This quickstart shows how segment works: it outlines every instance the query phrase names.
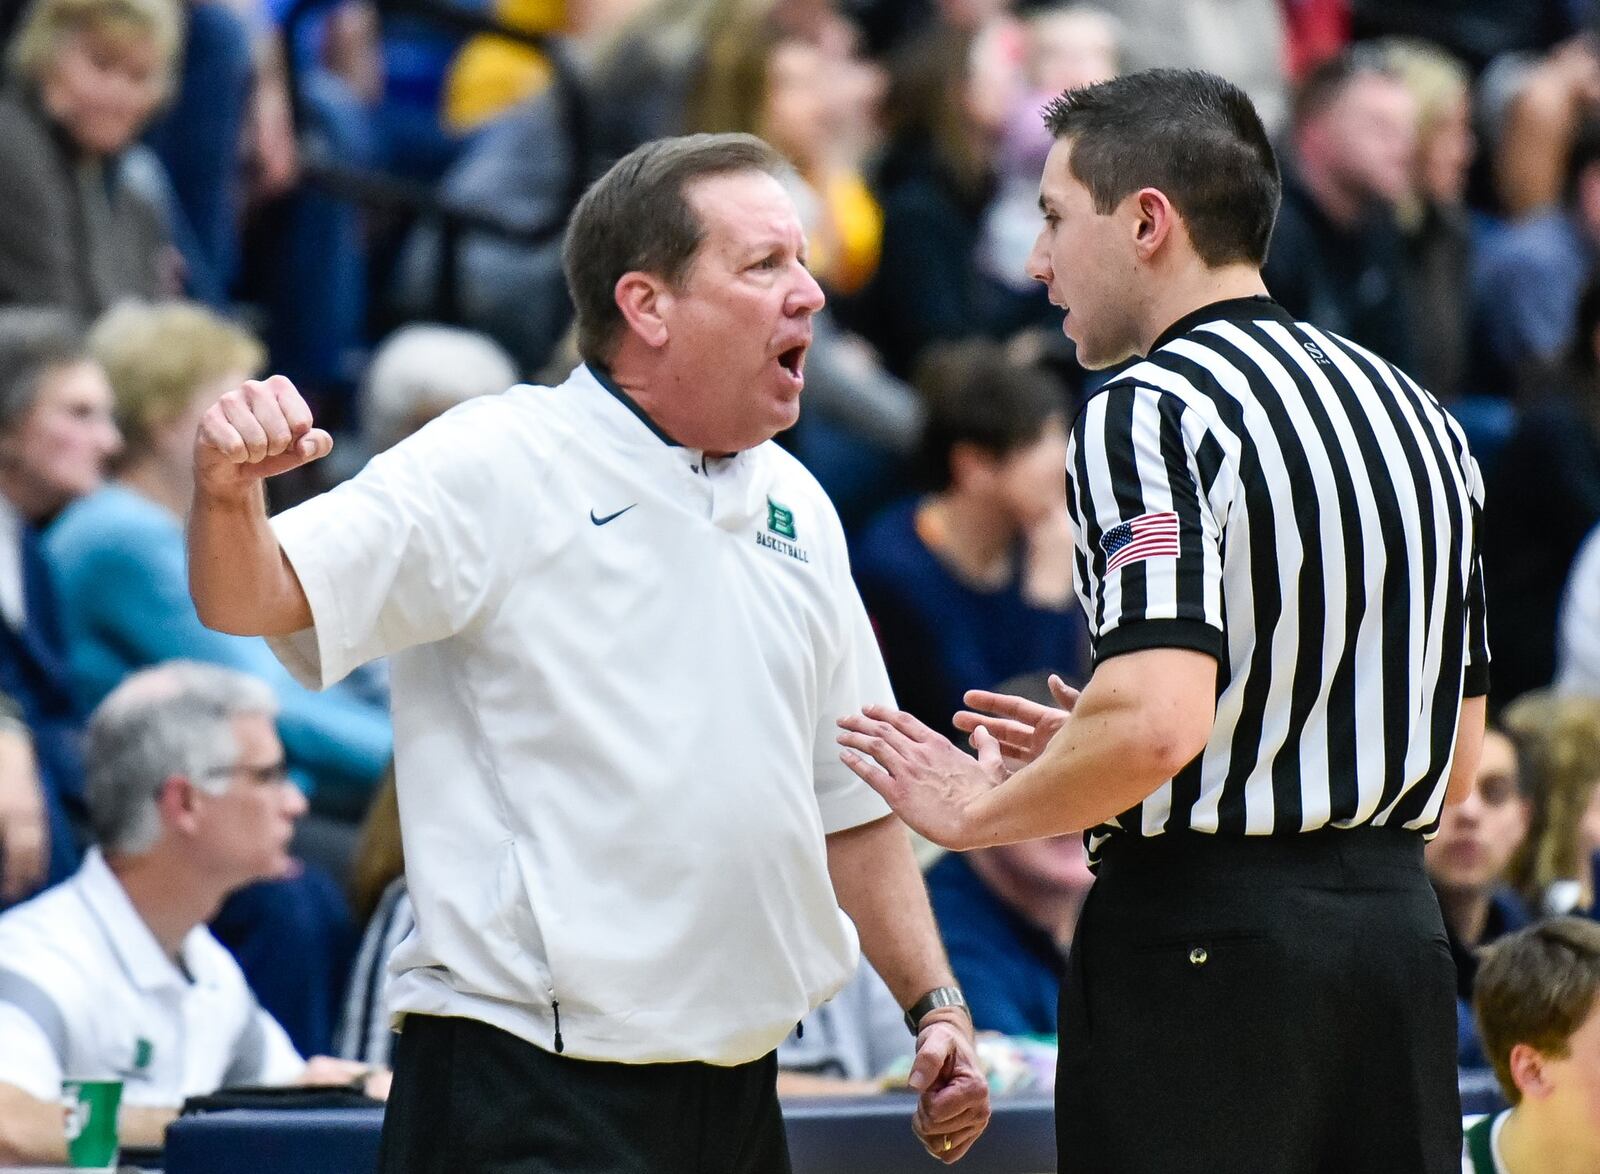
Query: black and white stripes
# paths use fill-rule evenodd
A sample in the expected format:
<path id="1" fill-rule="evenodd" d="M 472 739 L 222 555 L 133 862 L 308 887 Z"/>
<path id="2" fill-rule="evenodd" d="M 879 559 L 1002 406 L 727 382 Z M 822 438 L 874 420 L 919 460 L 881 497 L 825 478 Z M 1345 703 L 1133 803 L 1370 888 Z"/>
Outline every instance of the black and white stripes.
<path id="1" fill-rule="evenodd" d="M 1203 754 L 1132 812 L 1090 834 L 1091 854 L 1117 829 L 1146 836 L 1181 827 L 1231 834 L 1291 833 L 1328 826 L 1391 825 L 1431 831 L 1438 821 L 1462 695 L 1486 692 L 1488 664 L 1477 534 L 1483 484 L 1460 429 L 1430 395 L 1378 356 L 1290 317 L 1266 299 L 1241 299 L 1208 307 L 1176 324 L 1140 363 L 1091 398 L 1073 427 L 1067 489 L 1076 527 L 1078 589 L 1088 615 L 1096 660 L 1156 645 L 1196 648 L 1219 658 L 1219 691 L 1214 731 Z M 1148 542 L 1128 558 L 1129 522 L 1152 534 L 1165 514 L 1176 514 L 1176 546 Z"/>

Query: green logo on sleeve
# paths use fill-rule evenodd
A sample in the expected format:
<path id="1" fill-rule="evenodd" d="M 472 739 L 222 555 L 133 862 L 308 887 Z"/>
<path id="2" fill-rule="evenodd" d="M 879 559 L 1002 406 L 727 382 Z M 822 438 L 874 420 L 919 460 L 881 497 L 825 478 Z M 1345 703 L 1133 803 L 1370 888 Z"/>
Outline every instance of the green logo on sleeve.
<path id="1" fill-rule="evenodd" d="M 771 532 L 784 538 L 792 540 L 796 539 L 796 532 L 794 524 L 794 516 L 791 510 L 768 497 L 768 517 L 767 526 Z"/>
<path id="2" fill-rule="evenodd" d="M 141 1036 L 136 1043 L 133 1067 L 136 1072 L 141 1072 L 149 1067 L 153 1058 L 153 1045 L 151 1041 Z"/>

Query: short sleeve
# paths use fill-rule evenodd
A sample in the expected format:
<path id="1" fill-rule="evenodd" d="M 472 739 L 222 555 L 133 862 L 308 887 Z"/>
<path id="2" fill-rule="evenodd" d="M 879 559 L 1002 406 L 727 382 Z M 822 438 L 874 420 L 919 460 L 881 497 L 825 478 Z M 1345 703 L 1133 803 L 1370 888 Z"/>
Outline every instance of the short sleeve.
<path id="1" fill-rule="evenodd" d="M 539 487 L 525 484 L 511 488 L 503 411 L 499 395 L 464 404 L 370 462 L 358 477 L 273 519 L 273 530 L 305 593 L 314 619 L 312 629 L 268 641 L 281 661 L 305 686 L 323 689 L 370 660 L 454 635 L 466 628 L 505 585 L 525 531 L 529 502 Z"/>
<path id="2" fill-rule="evenodd" d="M 1074 520 L 1079 592 L 1087 615 L 1096 663 L 1112 656 L 1149 647 L 1185 647 L 1223 658 L 1222 527 L 1234 482 L 1232 468 L 1217 440 L 1177 396 L 1134 383 L 1116 383 L 1090 399 L 1075 422 L 1069 447 L 1068 496 Z"/>
<path id="3" fill-rule="evenodd" d="M 829 834 L 871 822 L 892 814 L 886 802 L 841 761 L 836 721 L 873 703 L 892 706 L 896 703 L 879 648 L 858 592 L 846 573 L 835 589 L 841 593 L 842 631 L 838 654 L 822 696 L 814 748 L 814 784 L 825 833 Z"/>
<path id="4" fill-rule="evenodd" d="M 294 1083 L 304 1071 L 305 1063 L 281 1026 L 269 1013 L 252 999 L 252 1007 L 244 1028 L 237 1039 L 223 1078 L 223 1087 L 248 1085 L 282 1086 Z"/>
<path id="5" fill-rule="evenodd" d="M 1468 487 L 1472 504 L 1471 515 L 1472 532 L 1471 565 L 1466 594 L 1467 656 L 1463 679 L 1463 695 L 1469 697 L 1487 695 L 1490 683 L 1490 658 L 1486 597 L 1481 550 L 1482 518 L 1485 499 L 1483 481 L 1476 461 L 1468 455 Z"/>
<path id="6" fill-rule="evenodd" d="M 15 1003 L 0 999 L 0 1082 L 13 1085 L 39 1100 L 54 1101 L 60 1096 L 63 1076 L 63 1058 L 54 1045 L 45 1027 L 40 1024 L 34 1014 Z"/>

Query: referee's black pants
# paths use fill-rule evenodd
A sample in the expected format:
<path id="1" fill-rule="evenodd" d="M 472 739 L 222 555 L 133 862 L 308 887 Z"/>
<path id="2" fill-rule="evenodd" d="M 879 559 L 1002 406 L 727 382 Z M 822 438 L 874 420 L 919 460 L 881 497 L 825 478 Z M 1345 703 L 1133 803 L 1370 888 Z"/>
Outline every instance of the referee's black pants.
<path id="1" fill-rule="evenodd" d="M 408 1015 L 396 1047 L 393 1086 L 386 1109 L 379 1164 L 380 1174 L 788 1174 L 790 1167 L 783 1121 L 776 1093 L 776 1054 L 733 1068 L 694 1063 L 632 1065 L 578 1060 L 548 1052 L 498 1029 L 472 1019 Z"/>
<path id="2" fill-rule="evenodd" d="M 1456 1019 L 1454 967 L 1439 908 L 1423 870 L 1421 836 L 1399 830 L 1354 828 L 1280 837 L 1221 837 L 1187 833 L 1109 841 L 1075 935 L 1061 1000 L 1057 1108 L 1058 1169 L 1064 1174 L 1317 1174 L 1459 1174 L 1461 1123 L 1455 1059 Z"/>

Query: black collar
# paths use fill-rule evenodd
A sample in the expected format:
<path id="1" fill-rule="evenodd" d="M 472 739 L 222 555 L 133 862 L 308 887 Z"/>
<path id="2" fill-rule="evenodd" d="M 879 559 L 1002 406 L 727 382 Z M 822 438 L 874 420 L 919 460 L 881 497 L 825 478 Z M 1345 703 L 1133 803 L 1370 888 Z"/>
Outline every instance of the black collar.
<path id="1" fill-rule="evenodd" d="M 1181 317 L 1158 336 L 1147 354 L 1153 354 L 1162 347 L 1203 324 L 1215 321 L 1256 321 L 1267 319 L 1288 323 L 1293 322 L 1293 316 L 1269 296 L 1255 295 L 1218 301 L 1198 308 Z"/>
<path id="2" fill-rule="evenodd" d="M 627 408 L 660 440 L 671 447 L 685 447 L 665 432 L 646 412 L 641 406 L 618 385 L 607 368 L 597 361 L 589 361 L 587 366 L 598 382 L 616 399 Z"/>

